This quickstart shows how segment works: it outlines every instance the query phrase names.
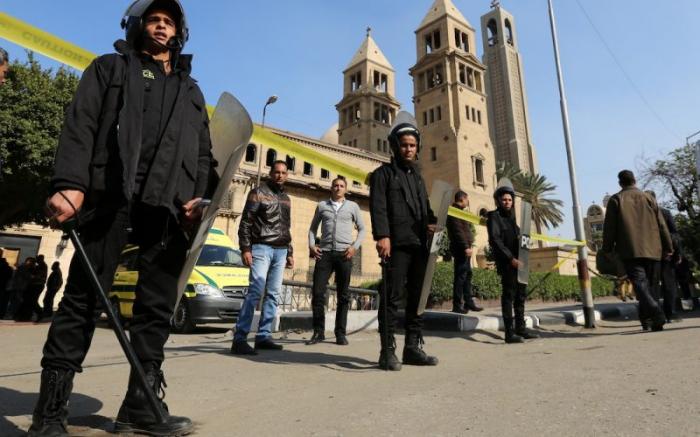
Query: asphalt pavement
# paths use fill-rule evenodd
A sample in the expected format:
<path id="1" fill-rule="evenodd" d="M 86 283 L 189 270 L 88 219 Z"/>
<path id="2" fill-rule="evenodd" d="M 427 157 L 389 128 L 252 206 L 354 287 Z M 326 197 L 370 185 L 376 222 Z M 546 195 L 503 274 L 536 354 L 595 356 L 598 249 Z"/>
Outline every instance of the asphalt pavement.
<path id="1" fill-rule="evenodd" d="M 454 436 L 529 435 L 562 436 L 700 436 L 700 347 L 700 313 L 685 313 L 683 322 L 670 324 L 663 332 L 642 332 L 635 320 L 601 320 L 594 331 L 568 324 L 540 325 L 542 338 L 518 345 L 504 345 L 501 332 L 487 330 L 426 332 L 426 351 L 441 358 L 437 368 L 405 367 L 401 372 L 384 372 L 377 368 L 379 334 L 369 329 L 350 335 L 350 346 L 337 346 L 330 341 L 310 347 L 303 344 L 311 332 L 290 332 L 276 334 L 286 349 L 250 357 L 230 356 L 230 326 L 201 327 L 192 335 L 172 335 L 167 345 L 164 369 L 168 386 L 166 399 L 172 413 L 188 415 L 196 422 L 196 435 L 205 436 Z M 112 332 L 103 324 L 97 331 L 82 374 L 77 374 L 70 404 L 70 431 L 75 436 L 108 436 L 126 386 L 129 369 Z M 39 384 L 39 360 L 48 325 L 0 323 L 0 347 L 4 351 L 0 366 L 0 436 L 21 436 L 29 426 Z M 399 349 L 404 341 L 399 335 Z"/>

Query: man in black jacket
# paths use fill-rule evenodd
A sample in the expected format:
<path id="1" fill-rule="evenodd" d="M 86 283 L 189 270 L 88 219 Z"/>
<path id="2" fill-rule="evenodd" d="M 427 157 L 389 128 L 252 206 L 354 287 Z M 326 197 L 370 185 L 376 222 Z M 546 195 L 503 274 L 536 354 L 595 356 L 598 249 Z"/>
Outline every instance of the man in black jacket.
<path id="1" fill-rule="evenodd" d="M 501 277 L 502 289 L 501 301 L 506 343 L 521 343 L 525 339 L 538 338 L 537 334 L 527 329 L 524 317 L 526 296 L 526 286 L 518 282 L 517 275 L 520 262 L 517 257 L 519 248 L 519 239 L 520 229 L 516 222 L 514 205 L 515 191 L 509 182 L 500 186 L 494 193 L 497 209 L 488 213 L 487 218 L 487 228 L 490 246 L 494 257 L 498 273 Z"/>
<path id="2" fill-rule="evenodd" d="M 275 161 L 270 170 L 270 179 L 249 192 L 241 219 L 238 236 L 244 264 L 250 267 L 249 287 L 237 321 L 231 352 L 237 355 L 255 355 L 260 349 L 281 350 L 283 346 L 273 342 L 271 337 L 272 325 L 278 306 L 277 300 L 282 286 L 284 267 L 292 269 L 294 264 L 290 230 L 291 220 L 291 202 L 284 189 L 288 174 L 286 161 Z M 262 309 L 255 341 L 255 349 L 247 343 L 247 336 L 251 329 L 255 308 L 264 295 Z"/>
<path id="3" fill-rule="evenodd" d="M 428 256 L 428 233 L 434 231 L 435 218 L 431 209 L 424 182 L 416 162 L 420 141 L 420 134 L 414 126 L 408 123 L 396 125 L 389 136 L 393 155 L 391 163 L 384 164 L 373 172 L 370 181 L 370 212 L 373 234 L 379 256 L 387 265 L 387 276 L 383 278 L 383 286 L 388 287 L 388 301 L 380 300 L 378 316 L 381 336 L 380 368 L 387 370 L 401 370 L 401 364 L 395 354 L 396 344 L 394 336 L 398 307 L 405 295 L 406 300 L 405 323 L 405 343 L 403 351 L 403 365 L 437 365 L 437 357 L 429 356 L 422 350 L 423 339 L 422 334 L 423 319 L 417 312 Z"/>
<path id="4" fill-rule="evenodd" d="M 471 262 L 472 250 L 474 240 L 470 223 L 448 215 L 446 223 L 450 242 L 450 251 L 453 257 L 454 261 L 453 304 L 453 312 L 461 314 L 466 314 L 470 310 L 478 312 L 484 310 L 474 302 L 471 285 L 472 273 Z M 468 207 L 469 201 L 467 193 L 460 190 L 455 193 L 453 207 L 463 210 Z"/>
<path id="5" fill-rule="evenodd" d="M 190 74 L 190 56 L 179 54 L 188 35 L 184 12 L 178 0 L 137 0 L 127 9 L 122 25 L 126 31 L 126 40 L 114 43 L 118 53 L 98 57 L 84 72 L 72 103 L 68 108 L 56 155 L 48 208 L 54 225 L 72 218 L 77 219 L 82 241 L 105 289 L 110 288 L 122 248 L 129 242 L 139 245 L 139 273 L 130 332 L 131 343 L 145 371 L 152 390 L 162 397 L 164 382 L 161 364 L 177 293 L 178 276 L 184 263 L 188 244 L 181 226 L 193 224 L 202 213 L 197 204 L 206 193 L 212 162 L 207 113 L 203 96 Z M 40 394 L 29 435 L 66 436 L 67 404 L 75 372 L 80 372 L 101 310 L 97 304 L 95 293 L 78 258 L 73 257 L 63 298 L 53 320 L 43 352 Z M 148 406 L 145 393 L 132 373 L 126 395 L 115 421 L 116 433 L 143 433 L 153 435 L 182 435 L 191 431 L 192 423 L 188 418 L 167 415 L 167 405 L 162 404 L 167 419 L 161 424 Z"/>

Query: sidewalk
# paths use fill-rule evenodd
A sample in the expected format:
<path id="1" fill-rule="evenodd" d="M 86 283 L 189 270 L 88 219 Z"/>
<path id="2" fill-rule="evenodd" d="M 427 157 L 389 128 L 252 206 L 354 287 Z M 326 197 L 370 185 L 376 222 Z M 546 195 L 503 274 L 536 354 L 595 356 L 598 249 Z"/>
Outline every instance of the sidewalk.
<path id="1" fill-rule="evenodd" d="M 499 308 L 487 308 L 481 313 L 472 313 L 463 315 L 445 311 L 439 311 L 427 310 L 424 315 L 424 329 L 428 331 L 456 332 L 491 331 L 503 330 L 503 323 Z M 526 322 L 529 327 L 537 327 L 547 325 L 560 325 L 564 324 L 576 326 L 584 324 L 584 317 L 580 305 L 555 303 L 531 303 L 526 306 Z M 636 302 L 622 302 L 618 300 L 608 298 L 595 302 L 595 315 L 596 321 L 612 319 L 635 320 L 639 317 Z M 275 325 L 279 331 L 298 330 L 313 330 L 311 311 L 281 312 Z M 347 332 L 356 332 L 366 330 L 374 330 L 378 328 L 376 311 L 349 311 L 348 316 Z M 334 331 L 335 311 L 326 312 L 326 331 Z"/>

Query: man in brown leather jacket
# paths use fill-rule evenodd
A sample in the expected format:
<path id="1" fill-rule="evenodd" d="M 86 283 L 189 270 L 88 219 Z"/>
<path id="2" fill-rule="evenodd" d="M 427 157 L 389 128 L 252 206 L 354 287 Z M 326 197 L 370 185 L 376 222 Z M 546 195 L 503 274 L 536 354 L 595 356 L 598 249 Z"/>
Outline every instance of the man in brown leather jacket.
<path id="1" fill-rule="evenodd" d="M 244 264 L 250 267 L 249 288 L 239 315 L 231 349 L 231 353 L 239 355 L 255 355 L 258 349 L 282 350 L 282 346 L 273 342 L 271 338 L 272 323 L 276 314 L 278 297 L 282 284 L 284 268 L 293 268 L 293 260 L 290 229 L 291 217 L 291 202 L 284 190 L 284 184 L 288 177 L 286 161 L 274 161 L 270 171 L 270 179 L 251 191 L 248 195 L 239 227 L 239 241 Z M 263 303 L 254 349 L 247 342 L 247 336 L 251 329 L 255 309 L 259 301 L 264 295 Z"/>
<path id="2" fill-rule="evenodd" d="M 648 326 L 654 331 L 662 330 L 665 322 L 665 317 L 660 307 L 651 294 L 651 281 L 655 267 L 661 259 L 671 257 L 673 250 L 671 236 L 657 204 L 653 198 L 637 188 L 634 174 L 629 170 L 623 170 L 617 175 L 622 190 L 611 197 L 607 205 L 603 233 L 603 251 L 616 253 L 623 263 L 628 276 L 633 285 L 639 305 L 640 319 L 644 328 Z"/>

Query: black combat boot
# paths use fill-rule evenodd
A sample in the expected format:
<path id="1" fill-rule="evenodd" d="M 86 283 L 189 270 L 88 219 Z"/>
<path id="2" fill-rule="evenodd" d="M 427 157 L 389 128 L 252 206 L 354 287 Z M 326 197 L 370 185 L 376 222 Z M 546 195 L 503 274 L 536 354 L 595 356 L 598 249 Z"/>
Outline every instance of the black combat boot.
<path id="1" fill-rule="evenodd" d="M 531 330 L 526 327 L 526 323 L 523 316 L 516 316 L 515 323 L 515 333 L 524 339 L 535 339 L 540 337 L 534 330 Z"/>
<path id="2" fill-rule="evenodd" d="M 74 371 L 65 369 L 53 368 L 44 368 L 41 374 L 41 382 L 39 398 L 32 416 L 32 424 L 27 435 L 31 437 L 68 437 L 69 435 L 67 430 L 68 402 L 73 386 Z"/>
<path id="3" fill-rule="evenodd" d="M 516 343 L 523 343 L 523 338 L 518 335 L 514 332 L 513 319 L 511 318 L 504 318 L 505 342 L 509 344 Z"/>
<path id="4" fill-rule="evenodd" d="M 396 343 L 395 338 L 393 334 L 388 335 L 388 344 L 384 344 L 384 336 L 380 334 L 381 340 L 381 348 L 379 360 L 379 368 L 384 370 L 397 371 L 401 370 L 402 365 L 395 353 L 396 349 Z"/>
<path id="5" fill-rule="evenodd" d="M 193 430 L 193 425 L 190 419 L 185 417 L 173 416 L 169 414 L 167 405 L 163 400 L 165 396 L 164 390 L 167 386 L 164 376 L 157 363 L 146 363 L 144 369 L 149 387 L 157 396 L 164 418 L 164 422 L 159 422 L 148 401 L 141 385 L 138 381 L 133 371 L 130 376 L 128 390 L 114 425 L 114 433 L 135 433 L 156 436 L 181 436 L 189 433 Z"/>
<path id="6" fill-rule="evenodd" d="M 483 307 L 478 306 L 474 300 L 473 298 L 470 298 L 465 301 L 464 307 L 470 310 L 475 312 L 479 312 L 483 310 Z"/>
<path id="7" fill-rule="evenodd" d="M 424 343 L 422 335 L 420 333 L 412 332 L 408 332 L 406 335 L 402 358 L 403 364 L 409 365 L 428 366 L 434 366 L 438 364 L 438 360 L 437 357 L 427 355 L 423 350 L 422 346 Z"/>

